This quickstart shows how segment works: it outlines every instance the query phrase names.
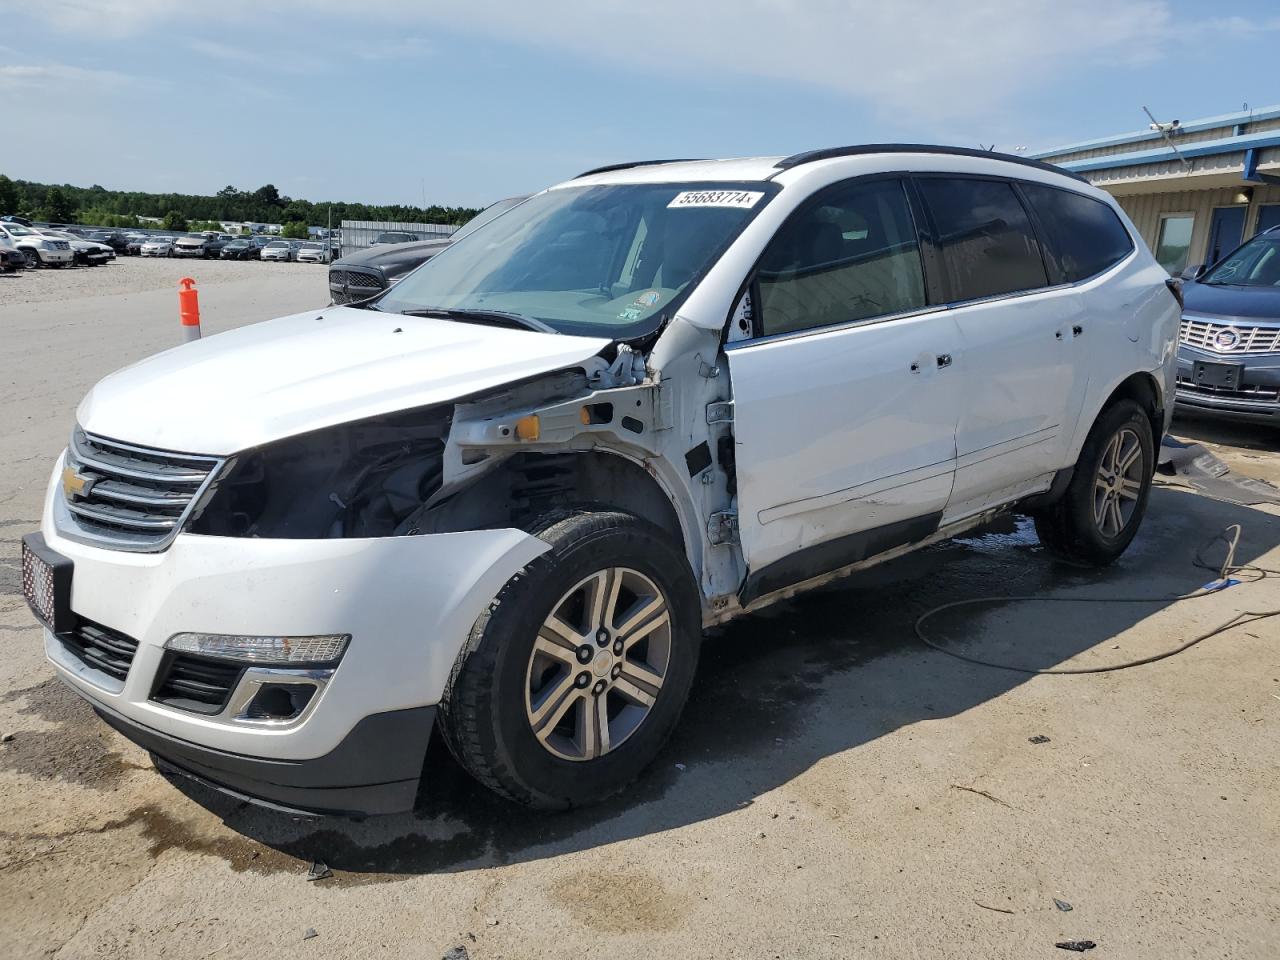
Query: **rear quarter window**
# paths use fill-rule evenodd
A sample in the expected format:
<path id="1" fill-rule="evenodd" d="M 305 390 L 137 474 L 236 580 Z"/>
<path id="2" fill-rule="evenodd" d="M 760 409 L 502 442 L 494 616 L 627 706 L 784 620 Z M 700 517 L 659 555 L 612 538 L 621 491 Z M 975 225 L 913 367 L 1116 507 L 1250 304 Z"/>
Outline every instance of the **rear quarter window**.
<path id="1" fill-rule="evenodd" d="M 1046 234 L 1046 256 L 1065 282 L 1075 282 L 1095 276 L 1123 260 L 1135 248 L 1132 239 L 1113 209 L 1102 201 L 1069 191 L 1022 181 L 1021 187 Z"/>

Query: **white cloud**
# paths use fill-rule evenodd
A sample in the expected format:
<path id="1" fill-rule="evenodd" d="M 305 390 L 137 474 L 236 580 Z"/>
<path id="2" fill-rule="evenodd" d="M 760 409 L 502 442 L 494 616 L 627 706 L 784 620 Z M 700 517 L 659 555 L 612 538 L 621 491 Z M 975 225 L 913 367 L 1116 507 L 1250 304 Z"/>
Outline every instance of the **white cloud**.
<path id="1" fill-rule="evenodd" d="M 0 89 L 22 87 L 45 87 L 52 85 L 91 83 L 99 85 L 105 84 L 114 86 L 131 82 L 133 77 L 114 71 L 83 68 L 67 64 L 54 63 L 34 65 L 0 65 Z"/>
<path id="2" fill-rule="evenodd" d="M 430 45 L 431 25 L 618 66 L 618 70 L 722 79 L 745 76 L 800 83 L 869 104 L 906 122 L 956 125 L 998 121 L 1007 106 L 1029 98 L 1050 81 L 1064 82 L 1101 64 L 1139 65 L 1165 57 L 1173 20 L 1168 0 L 967 0 L 704 0 L 695 4 L 684 0 L 598 0 L 588 5 L 576 0 L 466 0 L 381 0 L 377 5 L 352 5 L 349 0 L 321 0 L 277 10 L 244 0 L 227 0 L 215 5 L 189 5 L 166 0 L 63 0 L 30 8 L 63 29 L 134 33 L 162 25 L 181 32 L 185 23 L 241 22 L 250 17 L 306 36 L 345 37 L 358 18 L 362 39 L 385 35 L 386 43 L 358 47 L 355 56 L 404 56 Z M 202 40 L 188 44 L 208 55 L 249 61 L 250 51 Z M 1228 19 L 1223 28 L 1235 32 L 1244 26 Z"/>

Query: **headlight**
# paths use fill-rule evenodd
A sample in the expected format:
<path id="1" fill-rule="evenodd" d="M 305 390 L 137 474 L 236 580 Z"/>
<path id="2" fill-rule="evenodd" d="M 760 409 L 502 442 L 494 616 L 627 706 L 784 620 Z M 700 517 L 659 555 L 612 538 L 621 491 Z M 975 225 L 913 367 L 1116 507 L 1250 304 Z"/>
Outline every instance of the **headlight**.
<path id="1" fill-rule="evenodd" d="M 215 658 L 262 664 L 330 664 L 341 658 L 351 635 L 291 636 L 259 636 L 198 633 L 181 633 L 170 637 L 164 646 L 170 650 Z"/>

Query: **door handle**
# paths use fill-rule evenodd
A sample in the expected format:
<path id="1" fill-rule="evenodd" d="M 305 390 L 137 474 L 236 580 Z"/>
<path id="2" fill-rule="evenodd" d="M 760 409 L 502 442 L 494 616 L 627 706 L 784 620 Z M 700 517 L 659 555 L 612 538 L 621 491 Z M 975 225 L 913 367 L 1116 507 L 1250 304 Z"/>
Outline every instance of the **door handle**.
<path id="1" fill-rule="evenodd" d="M 949 354 L 941 354 L 936 357 L 937 366 L 940 370 L 946 368 L 952 365 L 953 357 Z"/>

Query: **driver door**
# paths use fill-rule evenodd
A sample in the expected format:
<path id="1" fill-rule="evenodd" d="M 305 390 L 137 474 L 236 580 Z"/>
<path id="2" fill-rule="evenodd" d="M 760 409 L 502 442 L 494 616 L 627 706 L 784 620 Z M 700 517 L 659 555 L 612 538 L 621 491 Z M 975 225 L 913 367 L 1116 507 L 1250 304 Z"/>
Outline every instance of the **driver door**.
<path id="1" fill-rule="evenodd" d="M 960 336 L 947 310 L 928 307 L 920 247 L 906 185 L 898 178 L 861 179 L 827 187 L 795 212 L 780 229 L 760 261 L 754 283 L 754 337 L 726 345 L 733 387 L 740 540 L 748 568 L 742 602 L 933 534 L 950 495 L 956 468 L 956 431 L 961 403 Z"/>

